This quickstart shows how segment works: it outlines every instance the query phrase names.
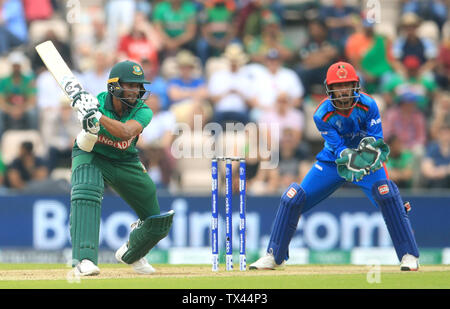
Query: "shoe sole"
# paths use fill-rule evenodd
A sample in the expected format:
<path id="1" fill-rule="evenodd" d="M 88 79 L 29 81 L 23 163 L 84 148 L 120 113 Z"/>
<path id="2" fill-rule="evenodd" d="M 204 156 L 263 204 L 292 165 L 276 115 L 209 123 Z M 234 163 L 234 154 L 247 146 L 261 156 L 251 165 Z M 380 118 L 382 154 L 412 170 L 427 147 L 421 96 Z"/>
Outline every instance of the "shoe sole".
<path id="1" fill-rule="evenodd" d="M 249 270 L 275 270 L 275 268 L 268 268 L 270 267 L 264 268 L 259 268 L 255 266 L 249 266 Z"/>
<path id="2" fill-rule="evenodd" d="M 153 274 L 157 271 L 154 270 L 150 272 L 144 272 L 138 271 L 134 269 L 134 270 L 137 274 L 148 275 Z"/>
<path id="3" fill-rule="evenodd" d="M 403 271 L 418 271 L 418 268 L 403 267 L 402 266 L 400 270 Z"/>

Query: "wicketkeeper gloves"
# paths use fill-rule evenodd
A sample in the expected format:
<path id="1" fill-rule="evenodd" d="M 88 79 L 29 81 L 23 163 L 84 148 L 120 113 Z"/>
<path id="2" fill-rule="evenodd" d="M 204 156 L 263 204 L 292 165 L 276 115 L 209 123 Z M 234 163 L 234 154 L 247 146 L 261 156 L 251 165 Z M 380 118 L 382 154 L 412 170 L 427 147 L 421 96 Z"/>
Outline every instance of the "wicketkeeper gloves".
<path id="1" fill-rule="evenodd" d="M 355 149 L 348 148 L 341 152 L 341 157 L 336 160 L 338 174 L 345 179 L 350 182 L 356 181 L 360 181 L 366 175 L 370 169 L 370 163 L 365 160 Z"/>
<path id="2" fill-rule="evenodd" d="M 361 155 L 364 159 L 370 163 L 370 171 L 374 172 L 375 171 L 383 167 L 383 163 L 387 161 L 390 151 L 389 146 L 385 143 L 383 139 L 379 139 L 377 140 L 373 137 L 367 137 L 362 139 L 359 145 L 357 150 Z"/>
<path id="3" fill-rule="evenodd" d="M 348 148 L 344 150 L 336 161 L 338 174 L 349 182 L 360 181 L 366 175 L 383 167 L 383 163 L 386 162 L 389 154 L 389 146 L 381 139 L 377 140 L 373 137 L 367 137 L 362 139 L 357 149 Z"/>

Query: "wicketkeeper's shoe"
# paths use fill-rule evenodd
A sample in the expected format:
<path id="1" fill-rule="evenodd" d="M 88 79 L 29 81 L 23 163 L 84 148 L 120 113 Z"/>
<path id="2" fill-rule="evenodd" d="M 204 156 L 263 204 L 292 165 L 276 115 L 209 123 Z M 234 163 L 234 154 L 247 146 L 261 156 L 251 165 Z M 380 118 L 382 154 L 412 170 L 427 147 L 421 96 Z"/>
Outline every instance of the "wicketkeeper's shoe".
<path id="1" fill-rule="evenodd" d="M 101 272 L 100 271 L 99 267 L 97 266 L 91 261 L 87 259 L 83 259 L 81 262 L 76 265 L 74 270 L 76 275 L 83 276 L 92 276 L 97 275 Z"/>
<path id="2" fill-rule="evenodd" d="M 130 265 L 131 265 L 136 273 L 143 274 L 151 274 L 156 272 L 154 268 L 150 265 L 145 257 L 143 257 L 137 261 L 131 264 L 127 264 L 122 260 L 122 256 L 124 255 L 128 248 L 126 243 L 123 245 L 116 251 L 115 256 L 118 261 L 125 264 Z"/>
<path id="3" fill-rule="evenodd" d="M 409 254 L 405 254 L 402 259 L 400 267 L 401 271 L 417 271 L 419 268 L 419 262 L 418 258 L 414 256 Z"/>
<path id="4" fill-rule="evenodd" d="M 276 264 L 273 254 L 267 253 L 266 255 L 260 258 L 255 262 L 250 265 L 249 268 L 251 270 L 269 270 L 280 269 L 284 267 L 285 263 L 285 261 L 283 261 L 281 265 Z"/>

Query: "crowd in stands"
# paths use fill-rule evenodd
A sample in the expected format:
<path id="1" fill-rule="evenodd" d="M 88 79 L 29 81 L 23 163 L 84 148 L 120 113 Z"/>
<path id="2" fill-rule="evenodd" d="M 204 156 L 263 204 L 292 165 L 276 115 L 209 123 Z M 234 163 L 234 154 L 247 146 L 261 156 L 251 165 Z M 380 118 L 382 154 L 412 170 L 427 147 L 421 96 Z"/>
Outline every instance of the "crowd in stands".
<path id="1" fill-rule="evenodd" d="M 323 145 L 323 140 L 315 128 L 312 118 L 315 108 L 325 98 L 324 81 L 327 69 L 333 62 L 340 60 L 351 62 L 357 69 L 363 91 L 375 98 L 381 113 L 385 139 L 392 149 L 387 165 L 389 176 L 403 189 L 450 188 L 450 43 L 449 0 L 400 0 L 380 3 L 388 8 L 376 19 L 366 7 L 366 1 L 323 0 L 309 2 L 308 14 L 294 23 L 287 18 L 286 9 L 301 10 L 306 1 L 256 0 L 160 0 L 82 1 L 72 7 L 59 0 L 0 0 L 0 187 L 6 192 L 26 192 L 27 186 L 45 183 L 55 188 L 54 181 L 70 179 L 71 148 L 81 127 L 68 101 L 34 50 L 34 45 L 46 40 L 52 41 L 88 92 L 95 94 L 105 91 L 110 69 L 116 62 L 128 59 L 141 63 L 147 80 L 151 81 L 152 94 L 146 102 L 153 112 L 153 119 L 141 135 L 137 145 L 141 153 L 141 159 L 158 188 L 175 194 L 196 185 L 206 193 L 210 188 L 209 159 L 202 163 L 182 164 L 172 150 L 177 130 L 183 123 L 192 133 L 214 122 L 224 129 L 229 123 L 252 124 L 265 129 L 277 123 L 277 130 L 258 131 L 266 143 L 274 136 L 279 147 L 268 149 L 280 159 L 275 169 L 260 169 L 262 156 L 248 158 L 248 194 L 278 194 L 294 181 L 300 182 Z M 193 168 L 198 183 L 180 180 L 189 174 L 182 168 Z M 243 142 L 244 154 L 248 155 L 251 142 Z M 203 148 L 204 139 L 194 147 Z"/>

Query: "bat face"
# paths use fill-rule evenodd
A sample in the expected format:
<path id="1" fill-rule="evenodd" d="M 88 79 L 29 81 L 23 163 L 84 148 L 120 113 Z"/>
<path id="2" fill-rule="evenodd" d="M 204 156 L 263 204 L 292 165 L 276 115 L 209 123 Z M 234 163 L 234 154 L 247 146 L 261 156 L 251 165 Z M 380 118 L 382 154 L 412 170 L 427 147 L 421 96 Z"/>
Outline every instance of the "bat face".
<path id="1" fill-rule="evenodd" d="M 73 96 L 78 92 L 83 90 L 83 88 L 79 81 L 76 78 L 59 53 L 54 45 L 51 41 L 46 41 L 36 46 L 35 48 L 48 70 L 53 76 L 61 88 L 70 99 L 73 99 Z"/>
<path id="2" fill-rule="evenodd" d="M 51 41 L 46 41 L 34 47 L 47 68 L 66 95 L 73 101 L 73 97 L 79 92 L 84 89 L 65 62 Z M 84 151 L 91 152 L 97 140 L 98 136 L 82 130 L 77 136 L 76 141 L 77 145 Z"/>
<path id="3" fill-rule="evenodd" d="M 67 77 L 62 80 L 60 85 L 64 92 L 65 92 L 72 100 L 76 93 L 77 93 L 83 90 L 83 88 L 79 82 L 76 78 L 72 76 L 73 77 Z"/>

